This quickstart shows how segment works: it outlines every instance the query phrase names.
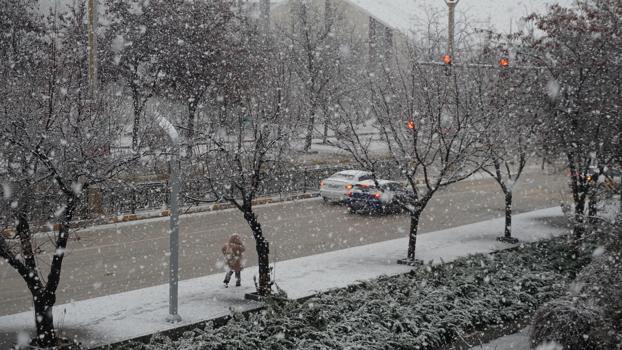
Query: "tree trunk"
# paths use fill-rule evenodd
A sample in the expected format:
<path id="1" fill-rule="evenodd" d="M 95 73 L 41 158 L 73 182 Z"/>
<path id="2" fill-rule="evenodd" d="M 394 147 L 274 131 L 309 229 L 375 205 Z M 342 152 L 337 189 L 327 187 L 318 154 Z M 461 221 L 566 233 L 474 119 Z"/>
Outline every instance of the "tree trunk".
<path id="1" fill-rule="evenodd" d="M 307 133 L 305 139 L 304 152 L 308 152 L 310 149 L 312 144 L 313 132 L 315 120 L 315 113 L 316 112 L 312 111 L 307 128 Z"/>
<path id="2" fill-rule="evenodd" d="M 504 237 L 509 238 L 511 238 L 512 212 L 512 197 L 513 195 L 511 191 L 506 191 L 505 196 L 505 226 Z"/>
<path id="3" fill-rule="evenodd" d="M 193 153 L 194 139 L 194 135 L 195 117 L 197 104 L 196 101 L 193 101 L 188 103 L 188 115 L 186 135 L 186 158 L 190 158 Z"/>
<path id="4" fill-rule="evenodd" d="M 595 224 L 598 213 L 597 205 L 598 199 L 596 188 L 592 188 L 590 192 L 589 198 L 588 209 L 588 218 L 589 218 L 588 222 L 591 224 Z"/>
<path id="5" fill-rule="evenodd" d="M 421 213 L 418 211 L 410 214 L 410 224 L 409 237 L 408 250 L 407 259 L 411 261 L 415 261 L 416 244 L 418 228 L 419 221 Z"/>
<path id="6" fill-rule="evenodd" d="M 307 131 L 305 139 L 304 152 L 308 152 L 310 149 L 312 145 L 313 134 L 315 121 L 316 118 L 317 102 L 316 98 L 312 98 L 310 108 L 310 116 L 309 121 L 307 127 Z"/>
<path id="7" fill-rule="evenodd" d="M 142 113 L 142 109 L 140 101 L 139 101 L 135 99 L 134 102 L 134 116 L 132 134 L 132 149 L 133 151 L 137 151 L 139 142 L 138 138 L 140 123 L 140 117 Z"/>
<path id="8" fill-rule="evenodd" d="M 574 212 L 575 223 L 574 227 L 573 232 L 575 239 L 580 239 L 583 235 L 585 231 L 584 222 L 585 201 L 580 201 L 575 203 L 575 214 Z"/>
<path id="9" fill-rule="evenodd" d="M 322 144 L 327 144 L 328 140 L 329 125 L 330 119 L 330 111 L 329 104 L 330 99 L 329 97 L 329 101 L 324 100 L 322 104 L 323 125 Z M 330 5 L 328 0 L 327 0 L 326 5 L 328 10 Z"/>
<path id="10" fill-rule="evenodd" d="M 270 295 L 271 293 L 270 269 L 269 264 L 269 242 L 262 236 L 261 238 L 256 240 L 256 248 L 258 256 L 259 282 L 258 290 L 257 291 L 259 295 Z"/>
<path id="11" fill-rule="evenodd" d="M 53 306 L 55 303 L 55 298 L 54 294 L 48 293 L 45 289 L 39 293 L 33 294 L 33 301 L 35 312 L 35 318 L 37 337 L 33 342 L 38 346 L 44 348 L 50 348 L 57 345 L 57 338 L 53 322 Z"/>
<path id="12" fill-rule="evenodd" d="M 326 120 L 324 122 L 323 138 L 322 141 L 323 144 L 327 144 L 328 138 L 328 123 L 329 123 L 327 118 L 326 116 Z"/>
<path id="13" fill-rule="evenodd" d="M 33 301 L 35 309 L 35 319 L 37 331 L 37 342 L 39 346 L 46 347 L 55 346 L 57 341 L 53 323 L 53 307 L 56 301 L 56 293 L 60 280 L 62 265 L 69 236 L 69 226 L 73 217 L 73 213 L 78 204 L 78 198 L 72 193 L 66 193 L 67 197 L 66 208 L 61 223 L 58 236 L 56 242 L 56 251 L 52 259 L 46 285 L 45 288 L 40 289 L 33 293 Z"/>
<path id="14" fill-rule="evenodd" d="M 574 239 L 580 239 L 583 235 L 585 231 L 584 223 L 585 221 L 585 200 L 586 190 L 584 180 L 579 172 L 580 167 L 577 167 L 574 157 L 574 153 L 570 152 L 566 154 L 568 161 L 568 166 L 571 174 L 570 177 L 570 187 L 571 187 L 575 210 L 574 216 L 575 220 L 573 231 Z"/>
<path id="15" fill-rule="evenodd" d="M 263 235 L 261 226 L 257 219 L 256 215 L 252 211 L 252 209 L 248 209 L 244 211 L 244 216 L 252 231 L 256 244 L 256 249 L 258 257 L 259 281 L 257 290 L 258 294 L 263 296 L 271 294 L 270 268 L 269 265 L 269 243 Z"/>

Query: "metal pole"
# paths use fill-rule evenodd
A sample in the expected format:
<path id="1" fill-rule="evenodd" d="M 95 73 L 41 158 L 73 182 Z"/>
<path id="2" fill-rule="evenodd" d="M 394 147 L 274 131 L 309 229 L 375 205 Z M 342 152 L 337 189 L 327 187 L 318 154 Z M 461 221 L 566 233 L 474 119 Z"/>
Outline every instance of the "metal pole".
<path id="1" fill-rule="evenodd" d="M 454 38 L 455 16 L 454 14 L 455 10 L 455 6 L 458 4 L 459 0 L 446 0 L 446 4 L 448 5 L 448 44 L 447 53 L 454 61 Z"/>
<path id="2" fill-rule="evenodd" d="M 263 29 L 263 32 L 266 36 L 269 32 L 270 28 L 271 6 L 271 1 L 269 0 L 261 0 L 260 5 L 259 3 L 260 9 L 260 16 Z"/>
<path id="3" fill-rule="evenodd" d="M 97 0 L 88 0 L 88 44 L 89 48 L 88 53 L 88 75 L 91 97 L 94 97 L 97 86 L 97 78 L 96 55 L 96 37 L 95 33 L 97 26 Z"/>
<path id="4" fill-rule="evenodd" d="M 159 126 L 167 133 L 173 147 L 173 150 L 170 161 L 170 183 L 171 193 L 169 201 L 170 211 L 170 243 L 169 288 L 169 314 L 166 319 L 168 322 L 175 323 L 181 321 L 181 317 L 178 313 L 178 284 L 179 278 L 178 274 L 179 266 L 178 262 L 179 238 L 179 224 L 178 220 L 179 216 L 178 199 L 180 188 L 179 176 L 180 168 L 180 150 L 179 135 L 175 127 L 166 119 L 160 116 L 158 119 Z"/>

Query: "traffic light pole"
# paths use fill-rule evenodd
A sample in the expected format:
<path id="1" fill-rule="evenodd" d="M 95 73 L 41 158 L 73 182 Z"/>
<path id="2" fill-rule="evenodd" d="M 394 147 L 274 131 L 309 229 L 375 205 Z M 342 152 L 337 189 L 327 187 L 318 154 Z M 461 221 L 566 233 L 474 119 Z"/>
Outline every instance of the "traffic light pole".
<path id="1" fill-rule="evenodd" d="M 455 8 L 459 1 L 460 0 L 445 0 L 448 7 L 448 43 L 447 54 L 453 61 L 454 55 L 454 41 L 455 19 Z"/>
<path id="2" fill-rule="evenodd" d="M 468 68 L 472 68 L 493 69 L 506 68 L 514 70 L 541 70 L 545 67 L 535 66 L 516 66 L 518 65 L 511 66 L 487 64 L 467 63 L 453 63 L 452 61 L 451 66 L 453 67 Z M 417 61 L 416 64 L 423 66 L 438 66 L 440 67 L 447 66 L 447 64 L 442 62 L 426 61 Z"/>

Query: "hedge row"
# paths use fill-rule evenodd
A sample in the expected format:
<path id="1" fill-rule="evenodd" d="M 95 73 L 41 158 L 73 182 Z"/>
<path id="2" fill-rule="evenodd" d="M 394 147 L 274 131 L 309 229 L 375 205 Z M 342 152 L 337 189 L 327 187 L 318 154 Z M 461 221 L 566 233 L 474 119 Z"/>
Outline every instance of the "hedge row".
<path id="1" fill-rule="evenodd" d="M 159 350 L 164 349 L 422 349 L 434 349 L 454 341 L 459 335 L 491 325 L 498 325 L 528 318 L 540 305 L 563 294 L 574 275 L 586 262 L 586 258 L 573 256 L 564 240 L 556 239 L 551 241 L 529 244 L 517 249 L 489 255 L 474 255 L 441 265 L 420 267 L 404 275 L 381 278 L 346 288 L 322 294 L 302 302 L 271 302 L 262 312 L 245 316 L 237 314 L 226 326 L 215 328 L 211 325 L 185 333 L 181 339 L 172 340 L 162 336 L 154 336 L 149 344 L 128 344 L 123 349 Z"/>

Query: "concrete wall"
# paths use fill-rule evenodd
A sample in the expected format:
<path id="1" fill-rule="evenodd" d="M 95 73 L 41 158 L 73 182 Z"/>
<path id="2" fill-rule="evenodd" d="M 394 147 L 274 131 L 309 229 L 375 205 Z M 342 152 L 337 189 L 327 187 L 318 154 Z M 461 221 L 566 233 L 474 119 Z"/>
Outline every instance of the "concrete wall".
<path id="1" fill-rule="evenodd" d="M 340 0 L 330 0 L 333 8 L 335 16 L 340 16 L 344 22 L 344 26 L 349 33 L 341 33 L 338 35 L 350 35 L 350 32 L 356 40 L 369 45 L 370 41 L 370 23 L 375 23 L 376 40 L 378 43 L 376 50 L 378 54 L 383 54 L 386 49 L 383 44 L 387 37 L 387 28 L 378 21 L 370 21 L 370 17 L 368 13 L 346 1 Z M 277 30 L 291 30 L 292 12 L 293 1 L 288 1 L 272 5 L 272 27 Z M 314 12 L 321 14 L 323 17 L 326 0 L 312 0 L 310 2 Z M 393 30 L 391 34 L 393 43 L 402 42 L 410 39 L 404 34 Z"/>

